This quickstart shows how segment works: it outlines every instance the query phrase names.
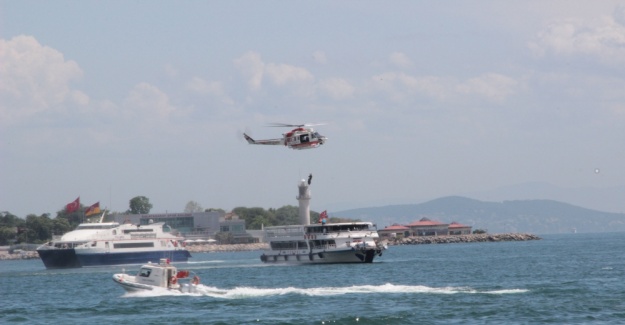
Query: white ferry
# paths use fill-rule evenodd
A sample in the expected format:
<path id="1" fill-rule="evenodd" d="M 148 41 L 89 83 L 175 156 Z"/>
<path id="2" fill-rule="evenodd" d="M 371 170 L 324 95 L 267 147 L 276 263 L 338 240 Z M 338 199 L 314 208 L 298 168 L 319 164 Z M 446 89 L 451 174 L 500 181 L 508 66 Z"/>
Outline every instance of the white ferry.
<path id="1" fill-rule="evenodd" d="M 371 263 L 376 256 L 381 256 L 386 247 L 380 242 L 376 227 L 371 222 L 356 222 L 352 223 L 338 223 L 269 227 L 265 227 L 265 238 L 271 247 L 261 255 L 261 261 L 269 263 Z"/>
<path id="2" fill-rule="evenodd" d="M 155 264 L 149 263 L 142 266 L 135 276 L 124 273 L 113 274 L 113 281 L 121 286 L 125 291 L 130 292 L 153 290 L 156 288 L 160 288 L 187 293 L 195 293 L 200 282 L 200 278 L 195 274 L 192 278 L 190 271 L 184 270 L 179 270 L 174 266 L 170 264 L 170 260 L 164 258 L 159 260 L 159 264 Z"/>
<path id="3" fill-rule="evenodd" d="M 265 241 L 269 243 L 269 248 L 260 257 L 261 261 L 267 263 L 298 263 L 302 264 L 315 263 L 371 263 L 376 256 L 381 256 L 386 247 L 379 239 L 376 226 L 370 222 L 336 223 L 326 223 L 327 215 L 324 211 L 318 224 L 310 224 L 310 215 L 309 204 L 311 197 L 309 187 L 312 177 L 312 173 L 307 180 L 301 180 L 298 186 L 299 215 L 301 224 L 297 225 L 265 227 Z"/>
<path id="4" fill-rule="evenodd" d="M 183 238 L 171 234 L 171 228 L 164 223 L 153 223 L 146 225 L 120 224 L 116 222 L 101 223 L 82 223 L 76 229 L 65 234 L 58 240 L 54 240 L 38 247 L 37 251 L 46 268 L 71 268 L 91 266 L 135 264 L 140 264 L 150 260 L 158 260 L 165 257 L 175 262 L 186 262 L 191 255 L 184 246 Z"/>

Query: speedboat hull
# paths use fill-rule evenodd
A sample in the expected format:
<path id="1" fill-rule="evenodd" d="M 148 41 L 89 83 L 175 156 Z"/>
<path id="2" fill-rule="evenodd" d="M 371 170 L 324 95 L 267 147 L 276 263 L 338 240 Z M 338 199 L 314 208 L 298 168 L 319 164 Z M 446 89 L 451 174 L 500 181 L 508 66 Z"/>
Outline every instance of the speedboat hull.
<path id="1" fill-rule="evenodd" d="M 153 290 L 154 286 L 143 284 L 137 283 L 127 278 L 127 275 L 123 274 L 114 274 L 113 277 L 113 281 L 115 282 L 128 292 L 132 292 L 145 291 Z"/>

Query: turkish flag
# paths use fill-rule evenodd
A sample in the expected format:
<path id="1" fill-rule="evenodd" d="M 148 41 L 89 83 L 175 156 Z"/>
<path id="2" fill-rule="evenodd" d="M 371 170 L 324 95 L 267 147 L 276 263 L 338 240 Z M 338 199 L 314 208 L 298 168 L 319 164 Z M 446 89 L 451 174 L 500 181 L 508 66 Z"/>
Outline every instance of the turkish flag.
<path id="1" fill-rule="evenodd" d="M 324 210 L 324 211 L 320 213 L 319 217 L 319 221 L 320 223 L 324 221 L 323 220 L 328 218 L 327 211 L 328 210 Z"/>
<path id="2" fill-rule="evenodd" d="M 79 196 L 77 199 L 70 203 L 66 205 L 66 211 L 67 213 L 71 213 L 76 211 L 79 209 L 80 205 L 80 200 Z"/>

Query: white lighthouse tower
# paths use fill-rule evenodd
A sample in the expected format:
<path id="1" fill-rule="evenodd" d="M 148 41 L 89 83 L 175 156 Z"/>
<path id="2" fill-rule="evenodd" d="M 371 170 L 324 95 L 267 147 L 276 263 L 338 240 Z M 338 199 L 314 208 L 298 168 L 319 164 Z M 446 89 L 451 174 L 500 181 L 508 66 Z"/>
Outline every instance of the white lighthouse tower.
<path id="1" fill-rule="evenodd" d="M 298 186 L 299 191 L 299 195 L 296 197 L 299 202 L 299 211 L 300 223 L 303 225 L 310 225 L 310 204 L 311 194 L 309 188 L 312 178 L 312 174 L 310 174 L 307 181 L 303 179 L 300 182 Z"/>

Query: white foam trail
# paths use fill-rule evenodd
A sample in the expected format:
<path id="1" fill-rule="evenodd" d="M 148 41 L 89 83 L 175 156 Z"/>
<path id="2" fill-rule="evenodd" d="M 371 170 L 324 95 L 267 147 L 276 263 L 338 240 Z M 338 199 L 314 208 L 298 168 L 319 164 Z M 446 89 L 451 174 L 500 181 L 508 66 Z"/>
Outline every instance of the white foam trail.
<path id="1" fill-rule="evenodd" d="M 388 283 L 383 285 L 368 285 L 344 287 L 333 287 L 299 288 L 293 287 L 277 288 L 236 287 L 231 289 L 222 289 L 201 284 L 197 286 L 197 293 L 182 293 L 175 291 L 171 291 L 161 288 L 156 288 L 155 290 L 132 293 L 127 293 L 125 297 L 147 297 L 175 295 L 207 296 L 225 299 L 240 299 L 273 296 L 277 296 L 291 294 L 310 296 L 332 296 L 350 294 L 375 294 L 380 293 L 393 294 L 515 294 L 528 292 L 527 289 L 478 290 L 468 287 L 440 287 L 440 288 L 417 285 L 396 285 Z"/>

